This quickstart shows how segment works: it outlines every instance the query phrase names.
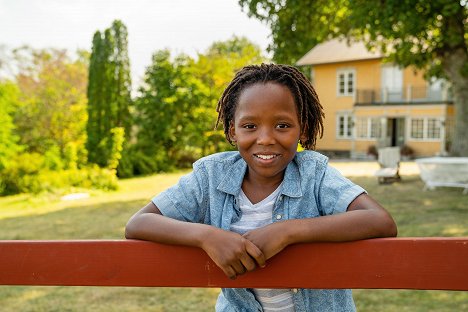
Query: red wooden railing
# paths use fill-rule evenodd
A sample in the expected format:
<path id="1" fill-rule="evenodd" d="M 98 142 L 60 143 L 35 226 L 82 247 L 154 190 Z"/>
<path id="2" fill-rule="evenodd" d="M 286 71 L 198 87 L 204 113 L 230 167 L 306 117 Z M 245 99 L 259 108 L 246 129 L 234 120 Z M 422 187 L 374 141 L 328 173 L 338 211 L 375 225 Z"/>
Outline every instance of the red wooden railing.
<path id="1" fill-rule="evenodd" d="M 291 246 L 267 262 L 267 267 L 241 276 L 234 280 L 229 280 L 201 249 L 194 248 L 164 245 L 147 242 L 130 240 L 49 241 L 0 241 L 0 285 L 57 285 L 80 286 L 158 286 L 197 287 L 264 287 L 311 288 L 358 288 L 468 290 L 468 238 L 386 238 L 344 243 L 324 243 L 304 244 Z"/>

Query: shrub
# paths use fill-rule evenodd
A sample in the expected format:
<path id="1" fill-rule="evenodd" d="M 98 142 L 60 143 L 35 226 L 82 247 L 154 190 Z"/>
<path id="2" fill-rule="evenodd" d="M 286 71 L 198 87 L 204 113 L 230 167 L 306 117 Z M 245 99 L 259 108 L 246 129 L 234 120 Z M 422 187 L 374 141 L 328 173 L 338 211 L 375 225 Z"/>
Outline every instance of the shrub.
<path id="1" fill-rule="evenodd" d="M 114 190 L 118 187 L 116 174 L 114 170 L 100 168 L 97 166 L 54 171 L 44 168 L 44 157 L 38 154 L 21 154 L 17 161 L 12 164 L 1 172 L 1 178 L 0 195 L 8 195 L 20 193 L 27 193 L 54 192 L 65 191 L 76 187 L 85 188 L 93 188 L 105 190 Z"/>
<path id="2" fill-rule="evenodd" d="M 370 145 L 367 150 L 367 154 L 372 156 L 376 158 L 378 157 L 378 151 L 376 146 L 374 145 Z"/>

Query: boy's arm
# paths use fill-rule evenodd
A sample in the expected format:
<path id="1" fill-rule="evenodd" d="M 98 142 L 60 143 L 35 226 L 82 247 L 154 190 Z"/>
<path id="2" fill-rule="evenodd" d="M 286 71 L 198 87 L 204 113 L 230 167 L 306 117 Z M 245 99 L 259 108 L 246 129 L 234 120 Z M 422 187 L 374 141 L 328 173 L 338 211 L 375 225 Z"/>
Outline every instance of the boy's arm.
<path id="1" fill-rule="evenodd" d="M 352 201 L 348 207 L 347 212 L 334 215 L 330 215 L 314 218 L 288 220 L 280 222 L 276 222 L 265 227 L 248 232 L 243 236 L 251 241 L 262 250 L 267 260 L 290 244 L 322 241 L 333 242 L 353 241 L 356 240 L 381 237 L 393 237 L 397 235 L 397 228 L 395 222 L 386 210 L 379 204 L 369 196 L 365 194 L 361 194 Z"/>
<path id="2" fill-rule="evenodd" d="M 169 218 L 162 215 L 160 211 L 152 201 L 132 216 L 126 226 L 125 233 L 126 239 L 139 239 L 162 243 L 198 247 L 203 249 L 210 257 L 223 271 L 229 278 L 234 279 L 236 276 L 255 269 L 255 260 L 261 267 L 265 266 L 265 259 L 263 254 L 257 246 L 237 233 L 230 232 L 208 225 L 196 223 L 185 222 Z"/>

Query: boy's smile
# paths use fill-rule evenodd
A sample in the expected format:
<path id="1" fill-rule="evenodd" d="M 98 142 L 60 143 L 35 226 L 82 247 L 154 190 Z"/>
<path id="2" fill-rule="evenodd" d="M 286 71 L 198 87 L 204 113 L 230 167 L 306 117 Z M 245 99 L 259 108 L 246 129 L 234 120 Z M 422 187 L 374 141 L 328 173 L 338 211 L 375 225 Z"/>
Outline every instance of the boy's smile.
<path id="1" fill-rule="evenodd" d="M 257 83 L 245 89 L 240 95 L 234 117 L 233 125 L 231 125 L 231 137 L 236 141 L 239 152 L 248 165 L 248 172 L 246 177 L 250 182 L 271 185 L 278 185 L 282 181 L 285 168 L 295 155 L 300 135 L 300 124 L 296 106 L 293 96 L 287 87 L 273 82 Z"/>

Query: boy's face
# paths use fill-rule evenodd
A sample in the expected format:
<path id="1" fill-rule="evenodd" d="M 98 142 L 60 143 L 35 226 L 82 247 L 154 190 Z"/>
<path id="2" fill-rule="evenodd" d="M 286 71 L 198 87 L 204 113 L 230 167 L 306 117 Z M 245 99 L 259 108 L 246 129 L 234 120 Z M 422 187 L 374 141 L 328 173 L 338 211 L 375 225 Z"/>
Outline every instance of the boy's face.
<path id="1" fill-rule="evenodd" d="M 296 152 L 301 130 L 297 110 L 293 96 L 287 87 L 273 82 L 253 84 L 241 92 L 230 131 L 231 137 L 236 141 L 239 152 L 248 165 L 248 178 L 260 183 L 270 183 L 282 181 L 285 168 L 294 157 Z"/>

